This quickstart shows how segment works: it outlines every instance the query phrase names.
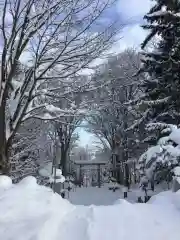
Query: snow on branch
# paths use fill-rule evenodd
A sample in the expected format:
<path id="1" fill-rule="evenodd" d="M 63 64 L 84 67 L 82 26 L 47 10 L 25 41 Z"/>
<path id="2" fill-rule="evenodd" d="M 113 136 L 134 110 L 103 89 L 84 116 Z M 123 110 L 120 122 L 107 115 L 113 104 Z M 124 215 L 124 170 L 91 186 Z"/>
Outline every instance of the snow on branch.
<path id="1" fill-rule="evenodd" d="M 148 108 L 143 114 L 143 116 L 136 120 L 134 120 L 133 124 L 125 130 L 128 131 L 133 130 L 139 127 L 141 123 L 142 124 L 144 122 L 148 115 L 150 111 Z"/>
<path id="2" fill-rule="evenodd" d="M 172 124 L 168 124 L 160 122 L 155 122 L 157 123 L 151 123 L 147 124 L 146 129 L 149 131 L 160 130 L 163 132 L 161 133 L 170 132 L 173 130 L 177 129 L 177 126 Z"/>
<path id="3" fill-rule="evenodd" d="M 141 181 L 142 185 L 145 179 L 149 181 L 155 181 L 156 177 L 160 175 L 161 175 L 168 178 L 169 174 L 172 174 L 174 168 L 180 165 L 180 129 L 176 127 L 178 126 L 173 125 L 163 124 L 159 124 L 160 129 L 162 129 L 162 127 L 168 131 L 164 131 L 166 132 L 170 131 L 169 132 L 168 136 L 162 137 L 158 140 L 157 145 L 150 147 L 145 153 L 140 156 L 138 163 L 138 167 L 141 177 Z M 162 177 L 161 180 L 167 180 Z M 165 172 L 165 175 L 162 174 Z"/>
<path id="4" fill-rule="evenodd" d="M 121 27 L 116 21 L 103 21 L 104 11 L 111 7 L 114 1 L 108 0 L 103 2 L 87 0 L 87 1 L 82 0 L 74 2 L 68 1 L 62 2 L 61 0 L 49 1 L 44 0 L 40 1 L 31 0 L 25 1 L 18 0 L 13 2 L 5 1 L 2 16 L 2 24 L 3 42 L 1 62 L 0 97 L 0 105 L 5 104 L 4 113 L 5 118 L 1 118 L 0 121 L 5 121 L 1 124 L 7 123 L 4 131 L 5 139 L 10 142 L 23 122 L 31 117 L 42 119 L 46 119 L 53 120 L 65 115 L 69 116 L 75 114 L 75 109 L 70 107 L 69 110 L 53 105 L 52 100 L 56 99 L 63 101 L 64 97 L 74 94 L 83 93 L 87 91 L 95 91 L 94 87 L 88 85 L 86 80 L 79 74 L 82 69 L 86 69 L 93 60 L 100 56 L 103 52 L 109 48 L 114 41 L 114 37 L 119 31 Z M 81 108 L 76 114 L 82 115 L 85 114 L 85 109 Z M 9 14 L 11 21 L 6 23 L 6 15 Z M 98 22 L 104 22 L 100 28 Z M 45 103 L 50 104 L 48 108 Z"/>
<path id="5" fill-rule="evenodd" d="M 141 100 L 139 103 L 139 105 L 143 105 L 150 106 L 150 107 L 158 105 L 167 103 L 172 98 L 170 97 L 164 97 L 166 98 L 156 100 L 154 101 L 150 100 L 152 101 L 148 100 Z"/>
<path id="6" fill-rule="evenodd" d="M 159 17 L 168 16 L 166 15 L 172 16 L 178 18 L 180 18 L 180 13 L 176 13 L 171 11 L 164 10 L 161 10 L 148 14 L 145 16 L 146 18 Z"/>

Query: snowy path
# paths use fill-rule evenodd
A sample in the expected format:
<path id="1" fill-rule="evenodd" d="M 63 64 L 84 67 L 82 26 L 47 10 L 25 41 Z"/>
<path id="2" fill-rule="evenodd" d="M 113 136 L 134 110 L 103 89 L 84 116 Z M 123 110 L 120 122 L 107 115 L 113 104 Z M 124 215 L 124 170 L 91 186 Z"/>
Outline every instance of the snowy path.
<path id="1" fill-rule="evenodd" d="M 85 188 L 87 187 L 84 187 L 80 188 L 76 188 L 76 190 L 71 192 L 70 192 L 68 200 L 73 204 L 78 205 L 83 205 L 88 206 L 93 204 L 94 205 L 110 205 L 114 204 L 115 201 L 123 197 L 123 193 L 120 191 L 113 192 L 108 189 L 108 187 L 96 188 L 98 187 L 91 187 Z"/>
<path id="2" fill-rule="evenodd" d="M 98 206 L 105 205 L 103 206 L 113 205 L 114 203 L 120 199 L 123 199 L 123 188 L 121 185 L 120 188 L 114 192 L 113 191 L 108 189 L 108 184 L 100 188 L 96 187 L 83 187 L 79 188 L 77 187 L 75 191 L 71 191 L 69 194 L 69 198 L 68 196 L 67 198 L 72 204 L 88 206 L 93 204 Z M 139 186 L 134 186 L 134 188 L 129 191 L 127 201 L 134 203 L 136 202 L 139 196 L 142 196 L 143 200 L 144 198 L 144 193 L 140 191 Z M 155 192 L 149 192 L 149 195 L 154 195 L 162 191 L 162 188 L 158 189 L 158 187 Z"/>
<path id="3" fill-rule="evenodd" d="M 94 205 L 100 206 L 102 205 L 106 206 L 114 204 L 114 203 L 120 199 L 123 199 L 123 192 L 121 188 L 118 191 L 117 189 L 114 193 L 113 191 L 108 189 L 108 186 L 105 186 L 100 188 L 94 187 L 87 187 L 89 188 L 84 187 L 80 188 L 76 188 L 76 191 L 72 191 L 69 193 L 69 197 L 67 199 L 73 204 L 77 205 L 81 205 L 88 206 L 93 204 Z M 137 200 L 138 196 L 145 195 L 138 189 L 128 192 L 128 198 L 127 200 L 132 203 L 135 203 Z"/>
<path id="4" fill-rule="evenodd" d="M 178 199 L 168 198 L 168 192 L 164 194 L 167 195 L 165 204 L 157 199 L 155 204 L 131 204 L 135 202 L 140 194 L 139 189 L 137 189 L 128 193 L 128 202 L 122 199 L 123 197 L 123 193 L 121 189 L 115 192 L 108 190 L 108 187 L 98 188 L 91 188 L 77 188 L 75 192 L 71 192 L 69 200 L 74 204 L 77 204 L 74 211 L 66 216 L 66 219 L 62 226 L 63 230 L 61 231 L 63 240 L 101 240 L 99 239 L 108 240 L 120 240 L 118 239 L 127 240 L 135 239 L 140 240 L 172 240 L 179 240 L 180 215 L 180 211 L 177 211 L 176 206 L 178 206 L 178 210 L 180 210 L 180 203 Z"/>
<path id="5" fill-rule="evenodd" d="M 66 240 L 101 240 L 99 239 L 108 240 L 121 240 L 130 240 L 134 239 L 141 240 L 172 240 L 179 240 L 180 214 L 175 214 L 171 211 L 164 211 L 164 207 L 161 208 L 156 206 L 145 204 L 144 205 L 140 204 L 134 205 L 123 200 L 122 201 L 122 206 L 118 205 L 106 206 L 107 207 L 101 206 L 77 207 L 72 213 L 68 214 L 62 224 L 60 229 L 61 235 L 61 239 Z M 174 219 L 172 222 L 172 216 Z"/>

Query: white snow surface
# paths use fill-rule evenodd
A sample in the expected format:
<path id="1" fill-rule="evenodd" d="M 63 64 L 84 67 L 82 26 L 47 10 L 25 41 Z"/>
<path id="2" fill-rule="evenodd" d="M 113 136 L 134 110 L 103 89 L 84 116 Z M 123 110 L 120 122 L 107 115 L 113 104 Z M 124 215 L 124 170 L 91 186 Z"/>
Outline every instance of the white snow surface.
<path id="1" fill-rule="evenodd" d="M 147 204 L 133 204 L 124 200 L 120 200 L 111 205 L 105 206 L 96 206 L 92 205 L 88 206 L 78 206 L 71 204 L 66 200 L 61 198 L 58 194 L 54 194 L 50 189 L 36 184 L 36 179 L 32 177 L 27 177 L 18 184 L 9 186 L 9 188 L 0 191 L 0 239 L 7 240 L 84 240 L 121 240 L 161 240 L 179 240 L 180 212 L 180 192 L 174 193 L 170 192 L 162 193 L 156 196 Z"/>
<path id="2" fill-rule="evenodd" d="M 56 176 L 56 183 L 61 183 L 65 182 L 65 178 L 62 174 L 62 170 L 60 169 L 56 169 L 56 172 L 54 168 L 52 170 L 52 164 L 51 162 L 47 164 L 43 167 L 39 169 L 39 172 L 40 176 L 49 178 L 49 182 L 51 183 L 54 182 L 55 179 L 54 179 Z"/>
<path id="3" fill-rule="evenodd" d="M 178 166 L 173 169 L 175 176 L 180 177 L 180 167 Z"/>
<path id="4" fill-rule="evenodd" d="M 169 138 L 177 144 L 180 145 L 180 128 L 176 129 L 173 129 L 170 135 L 169 134 Z"/>
<path id="5" fill-rule="evenodd" d="M 12 185 L 12 181 L 8 176 L 2 175 L 0 178 L 0 190 L 5 189 L 7 189 L 11 187 Z"/>
<path id="6" fill-rule="evenodd" d="M 178 166 L 173 169 L 174 175 L 175 173 L 174 179 L 176 179 L 176 180 L 180 185 L 180 167 Z"/>
<path id="7" fill-rule="evenodd" d="M 156 145 L 149 148 L 148 149 L 145 153 L 143 153 L 139 159 L 139 167 L 138 165 L 140 172 L 142 168 L 142 174 L 141 181 L 143 184 L 145 178 L 149 180 L 152 178 L 153 174 L 156 170 L 157 163 L 168 164 L 169 167 L 174 167 L 174 165 L 179 164 L 180 150 L 180 128 L 177 128 L 177 126 L 168 124 L 165 129 L 164 128 L 162 132 L 167 132 L 167 130 L 171 132 L 168 136 L 160 138 Z M 177 179 L 179 183 L 180 181 L 180 169 L 179 171 L 179 175 Z M 155 125 L 153 124 L 149 124 L 149 127 L 153 127 Z M 177 146 L 172 145 L 172 141 L 173 142 L 177 144 Z M 143 177 L 144 174 L 146 178 Z M 161 125 L 161 123 L 158 124 Z"/>

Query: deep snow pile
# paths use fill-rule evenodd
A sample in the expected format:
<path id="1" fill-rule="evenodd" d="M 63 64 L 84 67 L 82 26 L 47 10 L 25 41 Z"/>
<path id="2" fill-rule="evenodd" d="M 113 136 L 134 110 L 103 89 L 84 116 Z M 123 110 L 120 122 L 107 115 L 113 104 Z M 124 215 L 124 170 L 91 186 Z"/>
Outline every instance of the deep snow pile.
<path id="1" fill-rule="evenodd" d="M 105 206 L 76 206 L 71 204 L 66 200 L 62 199 L 59 195 L 55 194 L 49 189 L 36 184 L 36 179 L 32 177 L 28 177 L 22 180 L 19 184 L 13 185 L 8 177 L 0 178 L 0 239 L 7 240 L 96 240 L 120 240 L 153 240 L 179 240 L 180 214 L 180 193 L 176 193 L 166 192 L 153 197 L 149 204 L 132 204 L 124 200 L 120 200 L 113 205 Z"/>
<path id="2" fill-rule="evenodd" d="M 59 195 L 55 194 L 48 188 L 41 186 L 37 185 L 35 177 L 28 177 L 24 179 L 18 184 L 13 185 L 9 183 L 7 185 L 8 178 L 1 180 L 2 177 L 0 177 L 0 239 L 7 240 L 53 240 L 58 239 L 60 225 L 63 218 L 68 212 L 72 211 L 74 207 L 67 200 L 63 200 Z"/>

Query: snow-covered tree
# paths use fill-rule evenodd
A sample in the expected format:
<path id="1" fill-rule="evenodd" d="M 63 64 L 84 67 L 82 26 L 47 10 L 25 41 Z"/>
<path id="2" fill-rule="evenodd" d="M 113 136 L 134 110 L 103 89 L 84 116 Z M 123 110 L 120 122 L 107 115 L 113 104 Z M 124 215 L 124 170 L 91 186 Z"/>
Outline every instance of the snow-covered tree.
<path id="1" fill-rule="evenodd" d="M 180 166 L 180 129 L 175 125 L 159 123 L 155 125 L 157 128 L 157 125 L 162 134 L 166 134 L 166 136 L 162 137 L 158 140 L 157 144 L 149 148 L 146 152 L 142 154 L 140 158 L 137 166 L 139 170 L 141 179 L 141 185 L 147 187 L 148 183 L 154 184 L 156 182 L 158 183 L 162 181 L 166 181 L 169 183 L 172 179 L 172 177 L 174 173 L 173 171 L 175 167 Z M 153 123 L 148 125 L 149 128 L 153 127 Z"/>
<path id="2" fill-rule="evenodd" d="M 39 167 L 40 167 L 49 162 L 52 162 L 53 157 L 53 142 L 48 133 L 49 124 L 44 122 L 43 120 L 35 119 L 30 119 L 23 123 L 18 130 L 14 137 L 10 154 L 11 170 L 10 174 L 14 182 L 16 182 L 28 175 L 32 175 L 37 176 Z"/>
<path id="3" fill-rule="evenodd" d="M 148 34 L 141 46 L 144 51 L 142 53 L 142 64 L 139 73 L 144 73 L 144 80 L 141 85 L 143 93 L 135 102 L 141 112 L 139 119 L 136 123 L 137 125 L 151 123 L 161 122 L 178 125 L 180 122 L 180 100 L 179 102 L 180 86 L 179 82 L 180 76 L 179 70 L 180 58 L 180 32 L 179 28 L 180 24 L 180 4 L 179 0 L 169 1 L 156 0 L 153 7 L 150 10 L 148 14 L 144 17 L 147 22 L 143 27 L 146 30 L 148 30 Z M 149 43 L 155 39 L 156 44 L 153 48 L 148 46 Z M 157 131 L 151 140 L 159 138 Z M 156 128 L 155 124 L 153 128 Z"/>
<path id="4" fill-rule="evenodd" d="M 1 14 L 1 38 L 2 46 L 1 52 L 0 101 L 0 168 L 1 172 L 8 173 L 10 168 L 9 154 L 13 139 L 18 129 L 23 122 L 32 117 L 45 120 L 53 120 L 65 115 L 74 114 L 73 106 L 71 109 L 59 109 L 54 103 L 58 99 L 65 96 L 72 91 L 71 86 L 76 78 L 80 70 L 84 68 L 110 46 L 117 29 L 114 20 L 102 24 L 105 10 L 111 6 L 112 1 L 99 1 L 85 0 L 80 1 L 42 0 L 20 0 L 14 1 L 4 0 L 4 5 Z M 65 90 L 62 95 L 57 93 L 58 89 L 62 87 L 58 83 L 66 82 Z M 72 90 L 76 92 L 83 91 L 77 84 Z M 49 105 L 49 99 L 53 100 Z"/>
<path id="5" fill-rule="evenodd" d="M 75 119 L 75 117 L 70 118 L 66 119 L 66 118 L 64 119 L 68 121 L 63 123 L 60 122 L 55 124 L 55 131 L 57 131 L 58 140 L 60 144 L 60 166 L 62 170 L 64 176 L 66 176 L 66 170 L 67 160 L 68 160 L 67 156 L 70 150 L 71 145 L 73 138 L 73 134 L 76 128 L 79 121 L 79 119 Z"/>
<path id="6" fill-rule="evenodd" d="M 134 80 L 133 76 L 136 72 L 140 65 L 139 56 L 140 55 L 130 48 L 116 56 L 110 58 L 108 62 L 102 66 L 95 77 L 96 79 L 100 78 L 102 82 L 107 82 L 107 85 L 103 87 L 98 89 L 94 94 L 94 102 L 97 104 L 96 113 L 88 118 L 89 124 L 89 130 L 102 140 L 105 138 L 113 152 L 116 147 L 116 141 L 118 137 L 122 144 L 123 133 L 126 128 L 130 127 L 132 123 L 136 113 L 132 108 L 124 103 L 135 97 L 138 91 L 137 86 L 138 78 Z M 127 127 L 123 125 L 123 121 L 127 123 Z M 125 116 L 128 119 L 125 121 Z M 137 80 L 137 82 L 134 81 Z"/>
<path id="7" fill-rule="evenodd" d="M 79 147 L 75 148 L 73 152 L 74 152 L 74 158 L 76 154 L 76 160 L 80 161 L 78 160 L 86 161 L 91 160 L 92 154 L 91 150 L 87 147 L 89 146 L 77 146 Z"/>
<path id="8" fill-rule="evenodd" d="M 59 143 L 59 150 L 60 154 L 59 158 L 60 158 L 59 166 L 62 170 L 64 176 L 66 176 L 66 168 L 68 159 L 68 155 L 70 151 L 71 145 L 75 139 L 73 136 L 75 130 L 78 126 L 81 123 L 82 119 L 86 113 L 86 108 L 88 103 L 85 99 L 84 101 L 84 97 L 85 89 L 81 92 L 73 92 L 73 89 L 76 87 L 73 85 L 78 85 L 79 87 L 83 87 L 85 82 L 89 82 L 88 77 L 83 76 L 79 76 L 71 87 L 72 92 L 70 92 L 64 97 L 63 98 L 56 101 L 55 106 L 62 109 L 73 109 L 74 114 L 70 114 L 68 115 L 62 116 L 57 120 L 52 123 L 54 131 L 57 133 L 57 140 Z M 62 91 L 64 91 L 63 88 L 65 84 L 62 84 Z M 88 87 L 88 91 L 90 90 Z"/>
<path id="9" fill-rule="evenodd" d="M 133 99 L 138 93 L 138 84 L 140 80 L 140 77 L 134 77 L 135 73 L 136 73 L 140 66 L 140 60 L 139 55 L 135 50 L 129 49 L 121 53 L 116 56 L 109 58 L 108 62 L 102 66 L 97 72 L 95 79 L 100 79 L 108 84 L 94 92 L 92 98 L 97 105 L 96 109 L 95 114 L 93 114 L 87 119 L 89 123 L 89 130 L 102 140 L 105 139 L 109 146 L 113 155 L 115 156 L 116 160 L 112 160 L 116 168 L 116 164 L 121 164 L 122 172 L 121 176 L 125 171 L 128 176 L 128 170 L 127 161 L 131 154 L 130 150 L 134 149 L 133 156 L 135 156 L 135 152 L 137 148 L 136 133 L 132 133 L 131 131 L 125 131 L 131 126 L 133 122 L 136 117 L 136 111 L 129 106 L 125 103 Z M 120 172 L 120 168 L 118 165 L 117 171 L 118 175 Z"/>

